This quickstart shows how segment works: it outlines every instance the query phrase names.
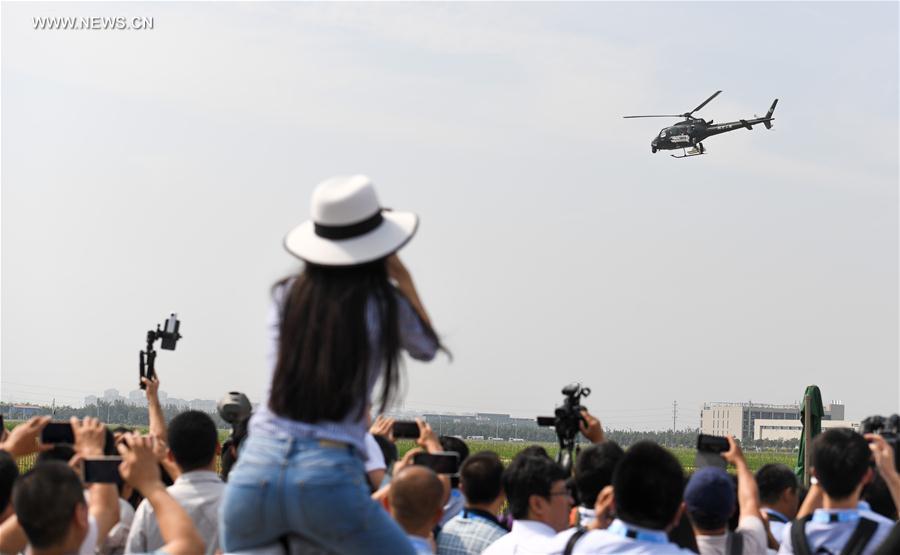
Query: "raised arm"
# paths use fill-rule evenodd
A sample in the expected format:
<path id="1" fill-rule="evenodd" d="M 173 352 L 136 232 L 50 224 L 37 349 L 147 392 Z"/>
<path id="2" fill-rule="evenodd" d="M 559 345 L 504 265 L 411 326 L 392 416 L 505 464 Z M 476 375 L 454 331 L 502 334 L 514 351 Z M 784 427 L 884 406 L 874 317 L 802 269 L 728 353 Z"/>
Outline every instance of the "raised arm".
<path id="1" fill-rule="evenodd" d="M 97 521 L 98 531 L 98 544 L 104 540 L 109 532 L 119 520 L 119 513 L 118 492 L 115 484 L 95 483 L 88 488 L 89 502 L 89 514 Z M 75 448 L 77 455 L 83 458 L 99 457 L 104 455 L 104 449 L 107 433 L 105 425 L 97 419 L 92 417 L 86 417 L 81 423 L 76 417 L 72 417 L 70 421 L 75 439 Z"/>
<path id="2" fill-rule="evenodd" d="M 189 516 L 181 506 L 166 490 L 161 480 L 159 469 L 153 451 L 153 438 L 128 435 L 125 440 L 125 445 L 116 445 L 123 459 L 118 469 L 124 480 L 141 492 L 153 508 L 161 534 L 165 543 L 161 550 L 169 555 L 191 555 L 205 551 L 204 542 L 196 530 Z"/>
<path id="3" fill-rule="evenodd" d="M 397 287 L 400 291 L 409 301 L 411 305 L 423 322 L 431 328 L 431 322 L 425 309 L 419 297 L 410 273 L 400 260 L 396 253 L 387 258 L 388 276 L 397 283 Z"/>
<path id="4" fill-rule="evenodd" d="M 900 475 L 897 470 L 895 462 L 895 455 L 893 449 L 884 439 L 881 435 L 875 434 L 865 434 L 865 438 L 870 442 L 869 446 L 872 451 L 877 470 L 884 480 L 891 494 L 892 499 L 896 508 L 900 510 Z"/>
<path id="5" fill-rule="evenodd" d="M 738 491 L 737 490 L 740 513 L 740 517 L 751 516 L 761 518 L 760 511 L 760 505 L 758 488 L 754 477 L 747 464 L 739 445 L 733 436 L 728 436 L 729 450 L 721 455 L 726 461 L 734 465 L 737 471 Z"/>
<path id="6" fill-rule="evenodd" d="M 149 433 L 167 443 L 167 429 L 164 414 L 159 400 L 158 393 L 160 383 L 158 378 L 155 374 L 152 380 L 144 377 L 142 380 L 146 387 L 145 391 L 147 400 L 149 416 Z"/>

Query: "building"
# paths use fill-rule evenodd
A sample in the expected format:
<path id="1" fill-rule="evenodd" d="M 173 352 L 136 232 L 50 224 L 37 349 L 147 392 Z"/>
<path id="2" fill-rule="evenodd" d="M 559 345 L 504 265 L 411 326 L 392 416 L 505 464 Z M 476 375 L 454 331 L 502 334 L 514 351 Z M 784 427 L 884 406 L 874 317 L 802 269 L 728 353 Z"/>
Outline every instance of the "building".
<path id="1" fill-rule="evenodd" d="M 761 440 L 799 440 L 802 433 L 802 423 L 799 419 L 791 421 L 758 419 L 754 423 L 754 438 Z M 824 420 L 821 422 L 823 431 L 830 428 L 835 428 L 848 427 L 858 431 L 861 423 L 842 420 Z"/>
<path id="2" fill-rule="evenodd" d="M 705 403 L 701 412 L 700 431 L 705 434 L 720 436 L 732 435 L 742 441 L 758 439 L 789 439 L 795 437 L 799 438 L 799 433 L 792 430 L 802 428 L 799 405 L 779 405 L 755 403 L 736 403 L 716 402 L 714 403 Z M 852 423 L 844 421 L 845 408 L 842 403 L 833 402 L 824 406 L 823 428 L 826 421 L 834 421 L 828 427 L 850 427 Z M 760 428 L 756 427 L 756 422 L 760 420 Z M 854 425 L 858 429 L 858 422 Z"/>

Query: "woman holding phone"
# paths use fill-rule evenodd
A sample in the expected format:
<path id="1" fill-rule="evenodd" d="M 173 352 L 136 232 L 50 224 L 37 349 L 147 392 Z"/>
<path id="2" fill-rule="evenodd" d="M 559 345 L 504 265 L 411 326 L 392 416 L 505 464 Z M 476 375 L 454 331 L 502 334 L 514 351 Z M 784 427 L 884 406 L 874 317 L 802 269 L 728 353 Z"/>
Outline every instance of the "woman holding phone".
<path id="1" fill-rule="evenodd" d="M 395 253 L 415 235 L 419 219 L 414 213 L 389 211 L 381 208 L 371 182 L 366 176 L 335 177 L 321 183 L 312 194 L 311 219 L 290 231 L 283 242 L 288 251 L 305 262 L 302 272 L 273 286 L 273 309 L 270 324 L 272 374 L 267 398 L 251 419 L 249 433 L 229 479 L 220 511 L 222 546 L 228 552 L 272 544 L 293 534 L 335 553 L 375 553 L 410 554 L 414 552 L 401 528 L 370 498 L 364 470 L 365 440 L 375 383 L 381 380 L 377 399 L 383 412 L 398 390 L 400 351 L 404 350 L 417 359 L 430 361 L 441 347 L 410 275 Z"/>

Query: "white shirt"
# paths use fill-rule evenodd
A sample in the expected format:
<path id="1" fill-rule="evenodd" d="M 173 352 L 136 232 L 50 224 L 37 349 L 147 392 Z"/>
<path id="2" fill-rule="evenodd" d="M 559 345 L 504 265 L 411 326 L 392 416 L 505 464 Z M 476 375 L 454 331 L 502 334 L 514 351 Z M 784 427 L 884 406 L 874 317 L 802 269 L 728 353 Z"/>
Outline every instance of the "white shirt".
<path id="1" fill-rule="evenodd" d="M 213 555 L 219 547 L 218 532 L 218 509 L 225 485 L 214 471 L 198 470 L 182 474 L 166 491 L 184 508 L 206 545 L 206 554 Z M 156 520 L 153 508 L 145 498 L 138 507 L 133 520 L 126 547 L 126 553 L 140 553 L 151 552 L 162 547 L 165 543 Z"/>
<path id="2" fill-rule="evenodd" d="M 119 500 L 119 520 L 113 527 L 108 534 L 106 540 L 100 548 L 98 552 L 102 555 L 120 555 L 124 553 L 127 544 L 127 540 L 135 513 L 135 509 L 126 501 L 120 497 Z"/>
<path id="3" fill-rule="evenodd" d="M 774 538 L 778 540 L 781 538 L 784 526 L 792 519 L 788 519 L 786 515 L 770 508 L 763 508 L 763 511 L 771 515 L 775 515 L 784 519 L 787 522 L 782 522 L 769 518 L 769 528 Z"/>
<path id="4" fill-rule="evenodd" d="M 853 533 L 858 523 L 858 519 L 841 522 L 816 522 L 817 514 L 826 519 L 830 513 L 844 513 L 855 514 L 876 522 L 879 526 L 863 551 L 863 555 L 868 555 L 874 552 L 890 533 L 895 523 L 891 520 L 875 513 L 867 512 L 861 515 L 859 510 L 835 510 L 817 509 L 813 515 L 813 520 L 806 523 L 805 532 L 812 553 L 823 547 L 832 553 L 839 554 Z M 791 541 L 791 533 L 792 522 L 784 526 L 778 555 L 790 555 L 794 553 Z"/>
<path id="5" fill-rule="evenodd" d="M 554 529 L 548 525 L 538 521 L 530 520 L 515 520 L 509 533 L 500 538 L 483 551 L 481 555 L 505 555 L 509 554 L 532 555 L 538 554 L 543 555 L 561 552 L 560 542 Z M 567 530 L 561 534 L 571 534 L 574 530 Z M 565 541 L 562 541 L 561 547 L 565 547 Z"/>
<path id="6" fill-rule="evenodd" d="M 697 555 L 691 551 L 680 547 L 673 543 L 669 542 L 664 531 L 658 530 L 653 530 L 626 524 L 620 520 L 616 519 L 608 530 L 595 530 L 587 533 L 576 543 L 573 554 L 608 554 L 616 553 L 666 555 Z M 657 541 L 630 538 L 614 532 L 617 527 L 626 527 L 640 532 L 656 539 Z"/>
<path id="7" fill-rule="evenodd" d="M 735 532 L 743 536 L 743 555 L 765 555 L 767 551 L 767 537 L 764 524 L 760 518 L 755 516 L 745 516 L 740 519 L 738 527 Z M 696 540 L 700 555 L 726 555 L 727 533 L 713 536 L 707 535 L 697 535 Z"/>
<path id="8" fill-rule="evenodd" d="M 386 464 L 380 446 L 371 433 L 366 433 L 365 438 L 366 455 L 367 459 L 365 463 L 365 470 L 367 473 L 375 470 L 386 470 Z M 379 486 L 379 484 L 375 484 L 375 488 Z"/>

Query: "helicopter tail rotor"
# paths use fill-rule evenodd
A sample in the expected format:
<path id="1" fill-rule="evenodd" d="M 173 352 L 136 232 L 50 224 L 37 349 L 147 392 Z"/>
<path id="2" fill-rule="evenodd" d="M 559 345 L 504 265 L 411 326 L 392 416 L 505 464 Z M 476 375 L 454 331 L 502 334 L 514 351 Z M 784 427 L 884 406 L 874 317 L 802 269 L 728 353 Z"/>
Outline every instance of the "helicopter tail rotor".
<path id="1" fill-rule="evenodd" d="M 773 102 L 765 117 L 766 117 L 764 124 L 767 129 L 771 129 L 772 127 L 773 114 L 778 101 L 777 97 Z"/>

